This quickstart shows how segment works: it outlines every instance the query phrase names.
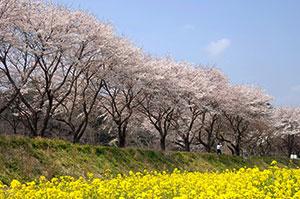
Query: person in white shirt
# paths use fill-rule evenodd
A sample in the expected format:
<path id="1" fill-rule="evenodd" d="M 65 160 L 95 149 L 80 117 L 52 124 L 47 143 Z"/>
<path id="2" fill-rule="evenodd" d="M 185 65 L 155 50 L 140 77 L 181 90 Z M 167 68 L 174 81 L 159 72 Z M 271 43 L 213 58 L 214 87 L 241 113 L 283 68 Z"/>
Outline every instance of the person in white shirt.
<path id="1" fill-rule="evenodd" d="M 223 144 L 219 143 L 217 145 L 217 154 L 220 155 L 222 154 L 222 149 L 221 151 L 222 145 Z"/>

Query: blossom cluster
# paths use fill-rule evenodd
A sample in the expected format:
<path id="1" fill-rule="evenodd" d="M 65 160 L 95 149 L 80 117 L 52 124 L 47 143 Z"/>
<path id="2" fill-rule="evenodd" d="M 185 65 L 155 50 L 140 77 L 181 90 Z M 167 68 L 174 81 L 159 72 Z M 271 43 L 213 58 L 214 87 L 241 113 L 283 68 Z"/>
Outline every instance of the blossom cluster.
<path id="1" fill-rule="evenodd" d="M 280 168 L 273 166 L 263 171 L 257 168 L 242 168 L 238 170 L 227 170 L 223 172 L 190 172 L 175 170 L 171 173 L 165 172 L 148 171 L 134 173 L 130 171 L 128 175 L 118 175 L 112 179 L 96 178 L 91 175 L 87 178 L 82 178 L 76 179 L 69 176 L 62 176 L 48 180 L 42 176 L 38 180 L 22 184 L 18 180 L 13 180 L 9 186 L 0 184 L 0 198 L 97 198 L 175 198 L 179 199 L 198 198 L 205 198 L 203 199 L 215 198 L 300 198 L 300 169 L 294 169 Z"/>

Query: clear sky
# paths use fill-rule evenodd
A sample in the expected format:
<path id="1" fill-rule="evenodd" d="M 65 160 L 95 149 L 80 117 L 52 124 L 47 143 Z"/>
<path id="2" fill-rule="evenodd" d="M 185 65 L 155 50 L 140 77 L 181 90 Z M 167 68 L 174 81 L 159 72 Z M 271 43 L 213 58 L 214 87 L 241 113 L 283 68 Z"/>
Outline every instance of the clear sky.
<path id="1" fill-rule="evenodd" d="M 271 95 L 275 97 L 275 104 L 279 105 L 300 106 L 300 0 L 294 0 L 187 0 L 53 0 L 57 2 L 78 9 L 84 9 L 95 15 L 101 20 L 112 22 L 119 34 L 127 36 L 138 46 L 155 55 L 169 55 L 178 60 L 184 60 L 199 64 L 215 66 L 223 71 L 230 78 L 233 83 L 243 83 L 261 86 Z"/>

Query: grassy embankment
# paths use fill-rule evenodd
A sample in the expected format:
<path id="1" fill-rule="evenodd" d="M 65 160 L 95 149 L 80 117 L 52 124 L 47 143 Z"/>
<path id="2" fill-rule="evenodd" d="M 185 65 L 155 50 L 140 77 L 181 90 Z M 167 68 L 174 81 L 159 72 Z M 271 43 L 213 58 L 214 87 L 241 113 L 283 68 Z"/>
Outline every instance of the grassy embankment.
<path id="1" fill-rule="evenodd" d="M 230 169 L 244 167 L 253 167 L 266 168 L 273 159 L 278 160 L 279 166 L 300 167 L 300 160 L 293 163 L 287 158 L 281 157 L 252 157 L 248 159 L 225 155 L 219 157 L 215 154 L 199 153 L 173 152 L 163 152 L 130 148 L 122 149 L 111 147 L 84 145 L 74 144 L 60 140 L 54 140 L 38 138 L 34 139 L 23 137 L 12 137 L 0 136 L 0 182 L 8 183 L 13 179 L 17 179 L 21 181 L 28 181 L 33 180 L 43 175 L 49 178 L 59 175 L 84 176 L 89 172 L 93 173 L 99 177 L 109 172 L 113 175 L 119 173 L 127 173 L 128 171 L 159 170 L 157 171 L 167 170 L 171 171 L 175 168 L 192 171 L 221 171 L 225 169 Z"/>

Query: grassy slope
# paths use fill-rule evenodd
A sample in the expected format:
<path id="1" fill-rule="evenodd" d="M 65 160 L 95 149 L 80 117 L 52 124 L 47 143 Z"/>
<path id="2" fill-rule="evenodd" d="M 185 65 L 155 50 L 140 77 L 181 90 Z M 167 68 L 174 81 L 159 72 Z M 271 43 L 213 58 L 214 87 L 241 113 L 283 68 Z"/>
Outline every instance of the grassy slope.
<path id="1" fill-rule="evenodd" d="M 0 180 L 7 184 L 13 179 L 17 179 L 23 181 L 27 181 L 35 179 L 40 175 L 44 175 L 49 178 L 58 175 L 85 176 L 88 172 L 92 172 L 97 176 L 101 176 L 110 170 L 112 174 L 122 173 L 126 173 L 130 170 L 136 171 L 151 170 L 172 170 L 176 168 L 192 171 L 220 171 L 226 169 L 257 166 L 261 168 L 266 168 L 274 158 L 278 161 L 280 166 L 286 166 L 295 167 L 300 166 L 300 161 L 292 163 L 286 158 L 263 157 L 254 157 L 244 160 L 243 158 L 224 155 L 219 157 L 215 154 L 175 152 L 169 152 L 163 153 L 155 151 L 127 148 L 128 149 L 121 149 L 110 147 L 72 144 L 61 140 L 53 140 L 37 138 L 38 139 L 32 139 L 25 137 L 6 137 L 0 136 Z"/>

